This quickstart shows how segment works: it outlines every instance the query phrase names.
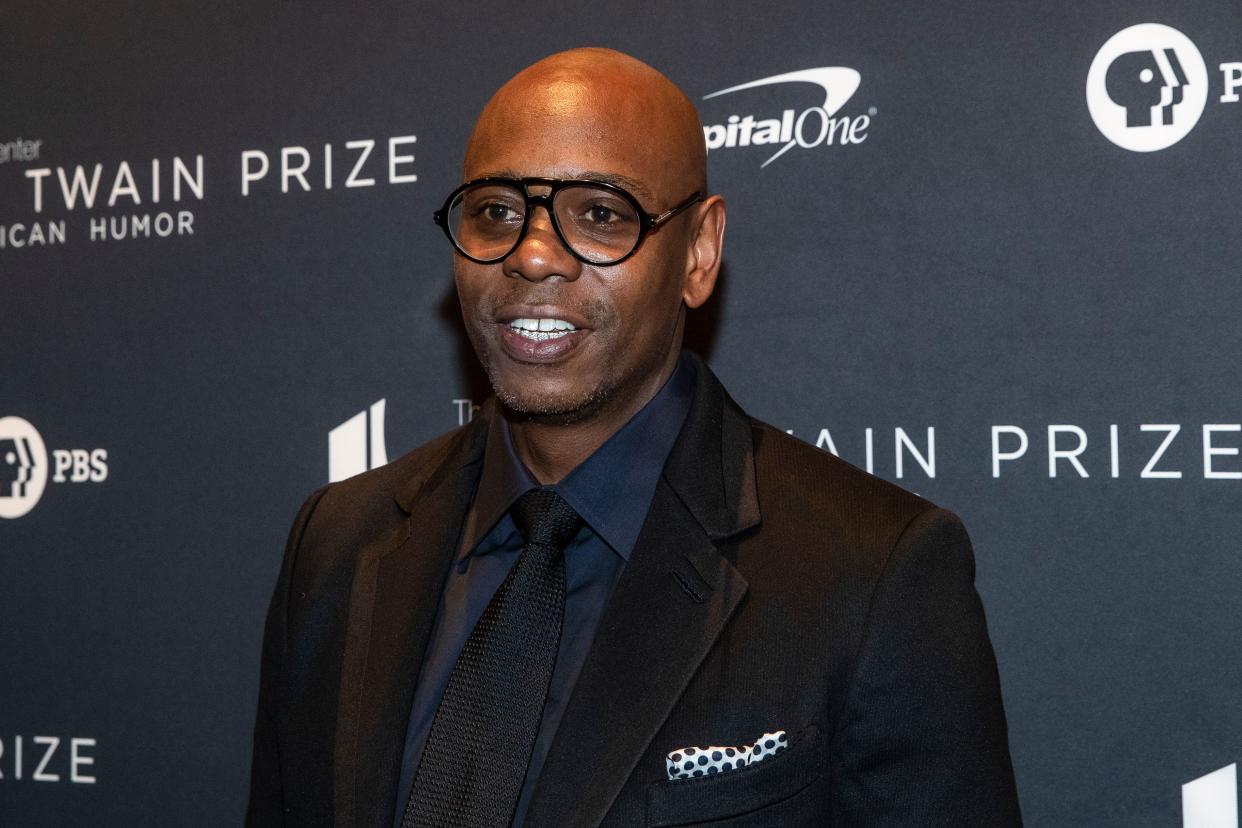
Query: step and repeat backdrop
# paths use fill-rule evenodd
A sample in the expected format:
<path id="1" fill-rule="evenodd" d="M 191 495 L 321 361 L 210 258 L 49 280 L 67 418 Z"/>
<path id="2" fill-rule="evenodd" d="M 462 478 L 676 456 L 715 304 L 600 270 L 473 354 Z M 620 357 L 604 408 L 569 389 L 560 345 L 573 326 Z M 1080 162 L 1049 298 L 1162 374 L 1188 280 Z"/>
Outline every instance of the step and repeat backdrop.
<path id="1" fill-rule="evenodd" d="M 323 3 L 23 5 L 6 10 L 0 39 L 0 826 L 219 826 L 239 824 L 244 808 L 263 616 L 293 513 L 312 488 L 383 463 L 466 421 L 486 394 L 459 324 L 447 243 L 430 216 L 459 180 L 462 150 L 475 116 L 496 86 L 536 58 L 575 45 L 625 50 L 667 73 L 699 104 L 714 190 L 730 205 L 722 289 L 691 321 L 690 339 L 750 413 L 962 514 L 976 546 L 979 584 L 998 656 L 1023 813 L 1029 826 L 1237 826 L 1236 768 L 1242 749 L 1242 7 L 1227 0 L 885 4 L 863 2 L 516 4 Z"/>

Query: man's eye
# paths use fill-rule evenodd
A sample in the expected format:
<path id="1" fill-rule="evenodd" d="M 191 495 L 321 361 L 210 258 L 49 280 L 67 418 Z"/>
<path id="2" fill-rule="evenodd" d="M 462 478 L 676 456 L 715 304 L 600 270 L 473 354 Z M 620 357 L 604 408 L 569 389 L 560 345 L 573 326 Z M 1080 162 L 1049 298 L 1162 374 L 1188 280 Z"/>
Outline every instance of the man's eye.
<path id="1" fill-rule="evenodd" d="M 497 223 L 512 221 L 520 218 L 519 214 L 509 205 L 497 202 L 492 202 L 481 206 L 477 212 L 483 219 Z"/>
<path id="2" fill-rule="evenodd" d="M 588 206 L 585 212 L 585 218 L 589 221 L 596 224 L 609 224 L 618 222 L 622 219 L 621 215 L 616 211 L 605 205 L 601 205 L 597 204 Z"/>

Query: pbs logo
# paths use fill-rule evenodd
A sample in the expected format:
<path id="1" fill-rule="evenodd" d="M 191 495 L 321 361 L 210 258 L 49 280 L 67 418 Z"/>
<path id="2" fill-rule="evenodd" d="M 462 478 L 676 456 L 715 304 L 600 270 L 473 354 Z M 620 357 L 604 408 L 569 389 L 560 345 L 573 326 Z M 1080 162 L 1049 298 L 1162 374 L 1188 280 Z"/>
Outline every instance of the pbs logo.
<path id="1" fill-rule="evenodd" d="M 10 519 L 19 518 L 29 513 L 39 503 L 51 476 L 51 482 L 62 483 L 101 482 L 108 477 L 107 451 L 103 449 L 56 449 L 51 452 L 51 464 L 48 450 L 39 432 L 29 421 L 17 416 L 0 417 L 0 518 Z"/>
<path id="2" fill-rule="evenodd" d="M 1184 138 L 1197 123 L 1204 110 L 1208 92 L 1207 70 L 1200 52 L 1191 40 L 1178 30 L 1161 24 L 1146 23 L 1129 27 L 1113 35 L 1101 48 L 1091 64 L 1086 85 L 1086 98 L 1091 117 L 1102 134 L 1116 145 L 1135 152 L 1149 152 L 1167 148 Z"/>
<path id="3" fill-rule="evenodd" d="M 44 442 L 32 424 L 20 417 L 8 416 L 0 418 L 0 518 L 18 518 L 30 512 L 41 498 L 48 481 L 48 456 Z"/>

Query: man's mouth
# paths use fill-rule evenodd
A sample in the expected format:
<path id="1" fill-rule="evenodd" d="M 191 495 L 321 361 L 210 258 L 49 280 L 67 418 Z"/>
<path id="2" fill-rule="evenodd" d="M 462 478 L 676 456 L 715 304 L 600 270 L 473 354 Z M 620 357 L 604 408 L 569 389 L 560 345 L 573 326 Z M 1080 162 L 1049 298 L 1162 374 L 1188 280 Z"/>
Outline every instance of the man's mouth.
<path id="1" fill-rule="evenodd" d="M 508 322 L 508 327 L 518 335 L 526 339 L 536 342 L 543 342 L 562 338 L 580 329 L 571 323 L 560 318 L 517 318 Z"/>
<path id="2" fill-rule="evenodd" d="M 593 333 L 588 318 L 573 309 L 552 304 L 527 303 L 510 305 L 500 308 L 494 317 L 500 332 L 499 343 L 504 352 L 516 362 L 552 364 L 568 358 Z"/>

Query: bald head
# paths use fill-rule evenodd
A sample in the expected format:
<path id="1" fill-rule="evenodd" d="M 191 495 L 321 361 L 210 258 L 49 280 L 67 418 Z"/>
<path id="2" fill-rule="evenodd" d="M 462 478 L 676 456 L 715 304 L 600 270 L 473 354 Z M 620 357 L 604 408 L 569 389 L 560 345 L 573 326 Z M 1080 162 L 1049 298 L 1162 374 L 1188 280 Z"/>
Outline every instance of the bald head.
<path id="1" fill-rule="evenodd" d="M 457 192 L 448 208 L 446 230 L 458 216 L 471 240 L 513 245 L 507 254 L 497 249 L 475 259 L 459 245 L 452 265 L 467 333 L 512 424 L 516 449 L 541 483 L 559 479 L 625 423 L 664 385 L 678 363 L 686 309 L 700 307 L 712 293 L 720 267 L 726 214 L 722 197 L 706 194 L 706 147 L 694 106 L 665 76 L 631 57 L 606 49 L 577 49 L 547 57 L 517 74 L 491 98 L 477 121 L 466 151 L 464 178 L 587 179 L 625 188 L 648 214 L 662 216 L 658 224 L 643 224 L 621 200 L 578 188 L 526 182 L 526 205 L 502 186 L 485 185 Z M 635 242 L 626 256 L 593 261 L 574 245 L 606 245 L 609 240 Z M 546 202 L 549 190 L 572 195 L 568 200 Z M 462 192 L 476 194 L 468 208 Z"/>
<path id="2" fill-rule="evenodd" d="M 617 173 L 642 185 L 634 191 L 648 210 L 661 211 L 693 191 L 706 191 L 706 150 L 697 112 L 689 98 L 664 75 L 633 57 L 604 48 L 579 48 L 551 55 L 524 69 L 498 90 L 481 113 L 467 147 L 464 166 L 466 180 L 490 174 L 534 175 L 570 177 L 589 172 Z M 496 159 L 503 156 L 511 166 L 517 147 L 528 160 L 525 169 L 494 169 Z"/>

